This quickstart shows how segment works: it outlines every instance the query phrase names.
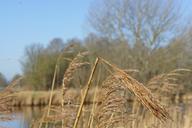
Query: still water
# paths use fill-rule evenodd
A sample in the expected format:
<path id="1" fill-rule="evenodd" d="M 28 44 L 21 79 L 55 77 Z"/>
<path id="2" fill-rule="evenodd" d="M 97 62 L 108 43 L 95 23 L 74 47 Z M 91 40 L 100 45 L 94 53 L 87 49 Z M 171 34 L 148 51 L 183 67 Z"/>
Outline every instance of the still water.
<path id="1" fill-rule="evenodd" d="M 14 112 L 9 116 L 13 117 L 13 119 L 9 121 L 0 121 L 0 128 L 5 128 L 3 127 L 8 128 L 30 128 L 31 124 L 36 120 L 40 118 L 43 113 L 43 108 L 37 107 L 24 107 L 22 108 L 14 108 Z"/>

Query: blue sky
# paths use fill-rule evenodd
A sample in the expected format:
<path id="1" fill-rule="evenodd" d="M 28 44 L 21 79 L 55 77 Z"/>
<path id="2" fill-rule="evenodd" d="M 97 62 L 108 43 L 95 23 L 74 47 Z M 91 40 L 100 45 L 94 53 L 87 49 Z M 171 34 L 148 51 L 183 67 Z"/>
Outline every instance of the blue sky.
<path id="1" fill-rule="evenodd" d="M 55 37 L 59 37 L 65 40 L 74 37 L 83 38 L 86 32 L 85 23 L 88 9 L 92 0 L 0 0 L 0 71 L 10 80 L 15 73 L 21 73 L 21 67 L 19 62 L 22 58 L 24 53 L 24 48 L 31 43 L 38 42 L 46 45 L 47 43 Z"/>

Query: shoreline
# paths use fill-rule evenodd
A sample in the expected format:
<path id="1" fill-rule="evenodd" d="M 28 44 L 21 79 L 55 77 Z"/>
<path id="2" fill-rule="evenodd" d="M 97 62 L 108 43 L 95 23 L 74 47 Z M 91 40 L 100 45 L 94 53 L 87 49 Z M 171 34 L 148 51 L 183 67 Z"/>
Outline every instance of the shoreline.
<path id="1" fill-rule="evenodd" d="M 13 98 L 11 106 L 15 107 L 30 106 L 30 107 L 35 106 L 44 106 L 48 105 L 49 101 L 50 93 L 50 91 L 21 91 L 13 94 Z M 66 91 L 65 98 L 64 97 L 65 104 L 74 103 L 80 103 L 81 95 L 81 91 L 78 89 L 70 89 Z M 60 90 L 54 90 L 53 93 L 52 101 L 52 105 L 60 105 L 62 100 L 62 94 Z M 192 101 L 192 93 L 188 93 L 190 94 L 186 94 L 179 96 L 181 97 L 176 97 L 175 101 L 177 102 L 179 102 L 177 101 L 186 103 Z M 99 103 L 98 102 L 100 101 L 93 101 L 94 89 L 91 89 L 89 92 L 87 97 L 85 101 L 85 104 L 92 104 L 95 102 Z M 134 97 L 130 96 L 126 99 L 130 102 L 132 102 Z M 100 89 L 99 91 L 101 91 Z M 99 95 L 99 92 L 98 93 Z"/>

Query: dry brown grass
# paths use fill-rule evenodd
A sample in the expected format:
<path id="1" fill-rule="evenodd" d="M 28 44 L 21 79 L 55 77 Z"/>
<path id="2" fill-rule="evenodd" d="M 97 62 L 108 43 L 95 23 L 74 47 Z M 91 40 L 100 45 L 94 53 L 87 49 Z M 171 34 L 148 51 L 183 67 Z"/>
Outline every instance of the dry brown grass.
<path id="1" fill-rule="evenodd" d="M 14 94 L 13 96 L 14 91 L 13 87 L 23 78 L 21 77 L 19 77 L 19 78 L 10 83 L 9 85 L 0 92 L 0 121 L 4 121 L 13 119 L 13 117 L 9 114 L 13 111 L 10 110 L 12 110 L 11 106 L 14 98 Z"/>
<path id="2" fill-rule="evenodd" d="M 162 105 L 160 105 L 159 101 L 153 96 L 149 89 L 146 88 L 143 84 L 139 82 L 135 79 L 133 78 L 122 70 L 111 64 L 107 61 L 103 59 L 102 59 L 104 63 L 105 63 L 111 67 L 113 68 L 114 72 L 115 72 L 114 77 L 120 81 L 121 81 L 122 85 L 126 87 L 132 92 L 145 107 L 150 111 L 159 119 L 163 121 L 167 121 L 165 120 L 170 119 L 170 117 L 168 113 Z"/>
<path id="3" fill-rule="evenodd" d="M 102 92 L 100 92 L 100 96 L 99 99 L 101 102 L 102 103 L 98 105 L 96 109 L 96 115 L 95 113 L 96 122 L 97 122 L 96 124 L 98 128 L 113 127 L 127 126 L 127 123 L 132 120 L 131 116 L 130 116 L 131 114 L 127 112 L 127 100 L 125 96 L 126 87 L 122 86 L 122 83 L 113 76 L 110 76 L 103 82 L 102 87 Z"/>
<path id="4" fill-rule="evenodd" d="M 153 92 L 160 95 L 166 93 L 172 95 L 178 92 L 178 89 L 174 89 L 177 87 L 181 87 L 177 83 L 177 79 L 176 77 L 180 76 L 180 72 L 185 71 L 189 71 L 184 69 L 175 70 L 169 73 L 160 75 L 155 77 L 150 80 L 146 86 L 138 81 L 134 78 L 126 71 L 121 69 L 105 60 L 101 58 L 97 58 L 93 67 L 88 81 L 84 89 L 81 90 L 82 94 L 79 92 L 79 97 L 82 101 L 77 101 L 73 100 L 73 95 L 68 97 L 68 99 L 72 99 L 64 103 L 66 100 L 66 89 L 69 82 L 73 79 L 73 75 L 75 71 L 83 65 L 88 63 L 79 62 L 78 58 L 84 57 L 80 54 L 78 54 L 77 57 L 72 60 L 70 65 L 65 74 L 63 79 L 62 98 L 62 104 L 56 107 L 54 106 L 49 106 L 50 112 L 48 116 L 43 117 L 42 122 L 48 122 L 51 126 L 58 127 L 74 128 L 81 127 L 86 127 L 91 128 L 95 127 L 100 128 L 106 128 L 127 127 L 138 128 L 143 127 L 148 128 L 157 127 L 159 128 L 168 127 L 172 128 L 176 125 L 171 121 L 173 114 L 173 112 L 170 117 L 168 110 L 169 111 L 176 108 L 171 107 L 167 107 L 167 111 L 165 108 L 160 102 L 158 98 L 151 93 Z M 98 90 L 95 94 L 93 103 L 95 103 L 92 107 L 88 107 L 84 104 L 91 87 L 95 78 L 94 76 L 97 69 L 97 63 L 104 65 L 105 66 L 110 75 L 103 81 L 99 92 Z M 130 93 L 135 97 L 133 103 L 129 102 L 128 100 Z M 190 127 L 191 123 L 187 122 Z M 174 116 L 173 121 L 176 120 Z M 152 117 L 151 113 L 154 115 Z"/>
<path id="5" fill-rule="evenodd" d="M 170 96 L 181 92 L 183 89 L 184 88 L 182 84 L 179 84 L 179 77 L 183 76 L 185 72 L 191 72 L 191 70 L 187 69 L 178 69 L 171 71 L 171 72 L 158 75 L 150 79 L 148 83 L 147 82 L 147 87 L 151 89 L 150 90 L 154 92 L 155 93 L 160 94 L 158 95 Z"/>

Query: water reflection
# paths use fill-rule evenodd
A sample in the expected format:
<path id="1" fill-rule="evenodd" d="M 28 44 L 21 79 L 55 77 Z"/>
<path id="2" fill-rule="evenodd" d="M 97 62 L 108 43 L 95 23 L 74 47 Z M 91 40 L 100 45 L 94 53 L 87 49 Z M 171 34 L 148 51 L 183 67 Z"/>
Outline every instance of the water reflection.
<path id="1" fill-rule="evenodd" d="M 30 127 L 32 123 L 33 122 L 39 118 L 40 118 L 43 113 L 43 107 L 14 107 L 13 110 L 13 112 L 11 116 L 15 117 L 14 118 L 13 120 L 7 121 L 0 121 L 0 127 L 11 128 L 30 128 Z"/>

